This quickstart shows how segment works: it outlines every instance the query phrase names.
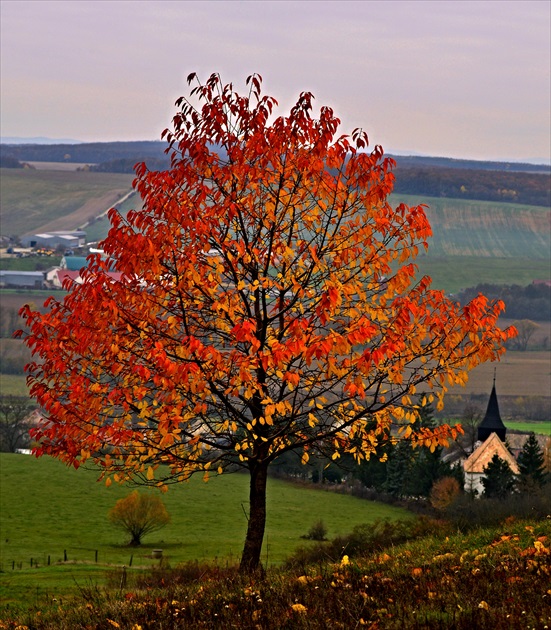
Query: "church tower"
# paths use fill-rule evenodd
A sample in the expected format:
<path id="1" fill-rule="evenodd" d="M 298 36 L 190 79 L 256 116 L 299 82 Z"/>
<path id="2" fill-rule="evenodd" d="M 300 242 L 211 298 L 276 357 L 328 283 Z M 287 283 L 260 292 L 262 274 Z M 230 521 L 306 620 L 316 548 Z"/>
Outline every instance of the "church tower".
<path id="1" fill-rule="evenodd" d="M 496 433 L 502 442 L 505 442 L 506 438 L 506 428 L 501 418 L 499 410 L 495 384 L 496 377 L 494 371 L 494 378 L 493 385 L 486 413 L 481 423 L 478 428 L 478 440 L 484 442 L 492 433 Z"/>

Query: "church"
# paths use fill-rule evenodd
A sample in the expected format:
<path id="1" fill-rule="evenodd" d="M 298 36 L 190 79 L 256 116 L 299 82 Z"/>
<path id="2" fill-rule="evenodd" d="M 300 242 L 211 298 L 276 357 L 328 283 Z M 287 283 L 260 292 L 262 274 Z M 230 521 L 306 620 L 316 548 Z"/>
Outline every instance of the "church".
<path id="1" fill-rule="evenodd" d="M 496 454 L 508 464 L 514 474 L 519 474 L 517 462 L 505 444 L 507 431 L 500 415 L 494 376 L 494 381 L 485 416 L 478 427 L 477 438 L 473 452 L 463 462 L 465 477 L 465 490 L 480 495 L 485 491 L 482 482 L 484 475 L 484 470 Z"/>

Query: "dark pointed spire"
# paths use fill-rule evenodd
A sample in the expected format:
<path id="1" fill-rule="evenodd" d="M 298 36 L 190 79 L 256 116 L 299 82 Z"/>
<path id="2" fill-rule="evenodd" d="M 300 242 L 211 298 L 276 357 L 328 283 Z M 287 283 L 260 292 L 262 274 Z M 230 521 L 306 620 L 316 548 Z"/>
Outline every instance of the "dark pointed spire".
<path id="1" fill-rule="evenodd" d="M 478 440 L 485 441 L 492 433 L 496 433 L 500 439 L 504 442 L 506 438 L 506 428 L 502 421 L 500 414 L 496 391 L 496 371 L 494 368 L 494 374 L 493 385 L 486 413 L 481 423 L 478 428 Z"/>

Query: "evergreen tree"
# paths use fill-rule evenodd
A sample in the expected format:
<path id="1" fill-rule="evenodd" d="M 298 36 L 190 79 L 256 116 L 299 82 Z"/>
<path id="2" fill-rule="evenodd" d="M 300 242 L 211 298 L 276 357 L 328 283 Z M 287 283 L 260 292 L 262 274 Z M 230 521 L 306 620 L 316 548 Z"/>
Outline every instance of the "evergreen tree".
<path id="1" fill-rule="evenodd" d="M 386 483 L 388 460 L 380 461 L 380 458 L 385 451 L 388 456 L 395 449 L 389 444 L 383 451 L 381 455 L 371 456 L 369 460 L 363 460 L 360 464 L 355 466 L 353 470 L 353 476 L 357 479 L 367 488 L 373 488 L 378 492 L 385 492 Z"/>
<path id="2" fill-rule="evenodd" d="M 491 498 L 505 499 L 513 492 L 515 485 L 515 476 L 508 464 L 496 454 L 495 454 L 490 462 L 484 469 L 485 476 L 481 479 L 484 487 L 484 497 Z"/>
<path id="3" fill-rule="evenodd" d="M 402 497 L 411 493 L 411 473 L 413 462 L 413 450 L 410 443 L 406 441 L 400 441 L 392 451 L 388 458 L 386 480 L 384 486 L 384 491 L 393 496 L 398 497 Z"/>
<path id="4" fill-rule="evenodd" d="M 532 432 L 526 441 L 518 457 L 519 474 L 518 479 L 519 487 L 523 489 L 527 489 L 540 487 L 544 485 L 549 478 L 545 470 L 545 466 L 544 455 L 540 446 L 534 433 Z"/>

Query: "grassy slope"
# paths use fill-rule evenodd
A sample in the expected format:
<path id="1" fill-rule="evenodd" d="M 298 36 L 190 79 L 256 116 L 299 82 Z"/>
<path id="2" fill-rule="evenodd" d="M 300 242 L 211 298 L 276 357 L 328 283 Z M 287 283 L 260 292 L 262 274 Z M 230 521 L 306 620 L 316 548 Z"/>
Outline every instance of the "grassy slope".
<path id="1" fill-rule="evenodd" d="M 549 259 L 549 248 L 551 241 L 549 226 L 550 208 L 515 204 L 440 198 L 424 198 L 399 195 L 393 201 L 404 201 L 409 205 L 422 202 L 428 205 L 427 215 L 433 230 L 433 236 L 429 245 L 429 256 L 450 256 L 496 258 L 512 258 Z"/>
<path id="2" fill-rule="evenodd" d="M 456 293 L 465 288 L 475 286 L 481 283 L 496 284 L 516 284 L 522 286 L 530 285 L 535 279 L 548 279 L 550 275 L 550 260 L 546 260 L 523 258 L 493 258 L 450 256 L 421 256 L 416 260 L 420 276 L 429 275 L 432 279 L 432 288 L 442 290 L 448 293 Z"/>
<path id="3" fill-rule="evenodd" d="M 94 200 L 106 200 L 97 207 L 97 213 L 106 209 L 114 202 L 116 197 L 130 191 L 133 176 L 127 174 L 51 171 L 47 170 L 1 169 L 2 225 L 2 235 L 18 234 L 20 235 L 38 230 L 54 221 L 67 217 L 67 224 L 54 229 L 74 229 L 85 221 L 95 211 Z M 78 210 L 86 206 L 85 216 L 79 217 Z"/>
<path id="4" fill-rule="evenodd" d="M 528 285 L 535 279 L 549 278 L 550 268 L 549 254 L 551 246 L 550 213 L 548 208 L 491 202 L 423 197 L 408 195 L 392 195 L 392 204 L 405 203 L 410 206 L 420 203 L 428 204 L 427 214 L 433 230 L 433 236 L 430 240 L 428 253 L 421 253 L 416 261 L 422 274 L 432 276 L 434 288 L 451 292 L 483 282 Z"/>
<path id="5" fill-rule="evenodd" d="M 551 421 L 543 422 L 520 422 L 509 420 L 504 420 L 504 423 L 509 430 L 514 430 L 524 432 L 533 432 L 540 435 L 546 435 L 551 436 Z"/>
<path id="6" fill-rule="evenodd" d="M 86 239 L 89 243 L 94 242 L 96 243 L 106 238 L 107 235 L 110 228 L 110 223 L 108 217 L 106 216 L 84 228 L 87 234 Z M 116 205 L 121 215 L 125 216 L 129 210 L 136 209 L 138 203 L 138 199 L 136 195 L 133 196 L 119 204 Z"/>
<path id="7" fill-rule="evenodd" d="M 150 565 L 151 561 L 146 557 L 152 548 L 162 547 L 172 563 L 188 560 L 239 557 L 245 533 L 248 490 L 248 477 L 237 474 L 213 478 L 206 484 L 194 477 L 190 483 L 172 486 L 162 498 L 172 518 L 171 525 L 145 539 L 143 549 L 132 549 L 125 545 L 125 534 L 113 528 L 107 517 L 108 511 L 118 499 L 128 494 L 130 489 L 114 485 L 108 489 L 96 481 L 98 473 L 84 470 L 75 471 L 50 458 L 37 459 L 27 456 L 1 453 L 0 459 L 0 556 L 3 568 L 11 567 L 13 561 L 22 562 L 29 567 L 31 557 L 44 564 L 50 554 L 52 562 L 62 559 L 66 549 L 69 560 L 93 562 L 97 549 L 101 563 L 128 563 L 130 554 L 134 552 L 134 563 Z M 268 518 L 263 559 L 269 563 L 280 562 L 292 552 L 316 520 L 322 519 L 327 526 L 329 537 L 348 532 L 354 525 L 382 518 L 406 518 L 410 515 L 402 509 L 318 490 L 306 490 L 278 480 L 270 479 L 268 493 Z"/>

